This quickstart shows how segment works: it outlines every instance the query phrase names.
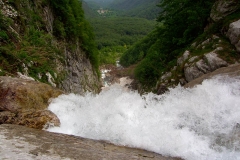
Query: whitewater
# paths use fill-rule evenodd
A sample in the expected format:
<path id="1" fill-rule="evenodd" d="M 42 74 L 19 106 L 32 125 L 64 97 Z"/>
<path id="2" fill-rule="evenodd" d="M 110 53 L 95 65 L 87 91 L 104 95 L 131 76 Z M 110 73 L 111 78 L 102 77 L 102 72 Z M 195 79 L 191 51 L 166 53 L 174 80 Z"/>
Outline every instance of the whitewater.
<path id="1" fill-rule="evenodd" d="M 111 85 L 109 88 L 96 95 L 87 92 L 84 96 L 73 94 L 62 95 L 52 101 L 48 108 L 58 116 L 61 122 L 60 127 L 52 127 L 47 129 L 48 131 L 74 135 L 97 140 L 104 140 L 115 144 L 120 145 L 143 149 L 161 154 L 165 156 L 180 157 L 187 160 L 240 160 L 240 77 L 232 78 L 224 76 L 219 76 L 212 79 L 206 80 L 200 85 L 198 85 L 193 88 L 186 88 L 179 86 L 162 95 L 158 95 L 151 93 L 141 95 L 135 91 L 130 91 L 118 84 Z"/>

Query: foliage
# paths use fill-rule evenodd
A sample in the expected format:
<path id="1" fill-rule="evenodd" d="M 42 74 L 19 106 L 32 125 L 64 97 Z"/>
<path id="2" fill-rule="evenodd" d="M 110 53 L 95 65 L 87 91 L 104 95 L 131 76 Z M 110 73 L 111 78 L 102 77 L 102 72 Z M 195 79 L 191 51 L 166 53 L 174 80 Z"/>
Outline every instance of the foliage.
<path id="1" fill-rule="evenodd" d="M 62 61 L 64 56 L 61 51 L 61 47 L 57 48 L 52 35 L 47 32 L 45 21 L 42 16 L 43 12 L 41 9 L 47 5 L 51 5 L 54 9 L 54 13 L 56 17 L 54 22 L 53 31 L 55 36 L 60 39 L 59 43 L 65 40 L 70 43 L 79 41 L 96 70 L 98 71 L 98 57 L 94 40 L 94 36 L 91 28 L 88 22 L 84 18 L 81 3 L 77 0 L 45 1 L 47 0 L 39 1 L 31 1 L 9 0 L 7 3 L 13 7 L 21 16 L 16 17 L 13 19 L 5 17 L 0 13 L 0 62 L 1 74 L 11 75 L 17 71 L 24 73 L 24 66 L 27 66 L 29 75 L 42 82 L 48 82 L 47 76 L 43 74 L 41 79 L 37 76 L 39 74 L 50 72 L 53 77 L 56 72 L 54 64 L 53 61 Z M 58 77 L 54 77 L 56 82 L 60 82 L 63 77 L 64 73 L 59 73 Z M 11 25 L 13 29 L 9 29 Z M 17 28 L 17 32 L 13 30 Z M 12 23 L 14 19 L 15 23 Z M 17 27 L 14 25 L 17 24 Z"/>
<path id="2" fill-rule="evenodd" d="M 128 66 L 135 63 L 139 63 L 136 69 L 136 78 L 143 84 L 149 86 L 154 86 L 156 82 L 160 75 L 160 71 L 166 70 L 166 66 L 173 65 L 179 53 L 195 39 L 199 34 L 203 33 L 205 27 L 207 23 L 207 19 L 209 15 L 212 6 L 215 0 L 204 0 L 206 1 L 199 0 L 195 1 L 187 0 L 175 0 L 171 1 L 165 0 L 161 0 L 158 6 L 162 9 L 158 17 L 158 21 L 160 24 L 155 29 L 155 30 L 142 40 L 138 42 L 131 48 L 126 52 L 122 55 L 120 63 L 125 66 Z"/>
<path id="3" fill-rule="evenodd" d="M 153 53 L 147 55 L 146 58 L 143 59 L 136 68 L 135 71 L 135 75 L 139 81 L 143 86 L 147 88 L 149 87 L 153 87 L 157 81 L 161 73 L 164 69 L 164 63 L 160 60 L 159 59 L 159 54 L 158 56 L 157 52 L 151 52 Z"/>
<path id="4" fill-rule="evenodd" d="M 115 64 L 117 59 L 119 59 L 120 56 L 121 58 L 122 53 L 126 51 L 127 49 L 126 47 L 122 46 L 114 46 L 110 47 L 105 47 L 99 50 L 99 53 L 100 65 L 107 64 Z"/>
<path id="5" fill-rule="evenodd" d="M 112 17 L 108 18 L 102 17 L 98 17 L 100 18 L 95 18 L 89 19 L 90 22 L 93 27 L 94 31 L 96 35 L 96 40 L 98 48 L 99 49 L 103 48 L 103 47 L 132 45 L 134 43 L 145 36 L 146 35 L 154 28 L 155 24 L 155 22 L 141 18 L 119 17 Z"/>
<path id="6" fill-rule="evenodd" d="M 151 20 L 147 20 L 146 17 L 138 18 L 142 16 L 134 15 L 133 14 L 143 12 L 147 12 L 145 7 L 152 8 L 152 6 L 155 6 L 156 0 L 151 0 L 151 2 L 142 1 L 139 3 L 134 2 L 134 3 L 128 1 L 128 3 L 134 4 L 129 11 L 133 13 L 130 15 L 126 12 L 123 13 L 123 10 L 115 10 L 107 8 L 104 9 L 99 6 L 93 5 L 93 3 L 96 4 L 95 2 L 91 1 L 92 2 L 87 1 L 87 3 L 83 3 L 83 7 L 87 17 L 93 27 L 94 31 L 96 35 L 96 39 L 97 47 L 99 51 L 100 64 L 114 64 L 116 60 L 118 60 L 124 51 L 136 42 L 141 39 L 149 33 L 156 25 L 156 21 Z M 102 14 L 94 15 L 94 10 L 96 14 L 100 8 L 106 11 Z M 150 12 L 152 13 L 143 13 L 146 15 L 150 15 L 156 13 Z M 147 6 L 142 4 L 148 4 Z M 101 3 L 103 2 L 98 2 Z M 154 18 L 149 18 L 152 19 Z"/>
<path id="7" fill-rule="evenodd" d="M 54 69 L 55 67 L 52 61 L 56 59 L 57 59 L 56 50 L 51 44 L 52 36 L 38 30 L 32 26 L 30 28 L 26 30 L 25 35 L 26 36 L 22 37 L 22 41 L 18 44 L 18 48 L 15 48 L 14 44 L 10 43 L 6 44 L 5 45 L 0 47 L 0 65 L 3 70 L 8 72 L 8 74 L 15 73 L 13 72 L 19 71 L 23 73 L 26 72 L 23 70 L 24 66 L 27 66 L 28 70 L 28 74 L 38 80 L 47 83 L 48 81 L 46 75 L 42 75 L 42 76 L 41 80 L 37 75 L 40 73 L 45 73 L 50 72 L 53 76 L 55 71 Z M 59 81 L 61 80 L 56 78 L 55 80 Z"/>
<path id="8" fill-rule="evenodd" d="M 55 36 L 61 39 L 66 39 L 69 41 L 75 42 L 75 41 L 79 40 L 81 41 L 81 45 L 86 52 L 87 55 L 96 71 L 98 71 L 99 62 L 98 57 L 98 52 L 97 52 L 95 43 L 94 38 L 95 38 L 93 33 L 92 28 L 89 23 L 85 20 L 84 15 L 84 13 L 82 7 L 82 2 L 81 2 L 77 0 L 51 0 L 49 2 L 53 10 L 56 17 L 54 20 L 54 30 L 53 32 Z"/>
<path id="9" fill-rule="evenodd" d="M 131 65 L 139 62 L 140 61 L 147 55 L 148 51 L 155 42 L 157 41 L 158 37 L 156 35 L 156 30 L 154 30 L 145 37 L 139 41 L 137 42 L 125 52 L 123 54 L 120 59 L 121 64 L 126 67 L 130 66 Z"/>

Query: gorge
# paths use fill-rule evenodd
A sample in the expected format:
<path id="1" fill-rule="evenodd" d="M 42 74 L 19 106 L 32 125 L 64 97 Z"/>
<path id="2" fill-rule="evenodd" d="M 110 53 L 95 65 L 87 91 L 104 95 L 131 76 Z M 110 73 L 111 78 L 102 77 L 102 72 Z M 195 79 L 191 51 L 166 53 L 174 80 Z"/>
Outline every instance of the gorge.
<path id="1" fill-rule="evenodd" d="M 173 20 L 169 19 L 168 24 L 161 23 L 148 35 L 130 47 L 125 44 L 114 50 L 103 45 L 95 46 L 93 31 L 84 16 L 81 4 L 78 0 L 60 1 L 0 0 L 0 126 L 0 158 L 5 159 L 112 159 L 145 159 L 176 160 L 180 159 L 193 160 L 239 160 L 240 154 L 240 67 L 239 63 L 240 21 L 240 2 L 236 0 L 197 1 L 193 3 L 189 1 L 180 1 L 188 7 L 181 9 Z M 117 53 L 108 62 L 118 59 L 126 68 L 114 71 L 113 78 L 125 78 L 129 76 L 135 80 L 126 86 L 115 82 L 101 90 L 101 83 L 98 60 L 98 47 L 103 47 L 102 52 Z M 192 17 L 196 12 L 203 15 L 201 21 L 203 25 L 199 27 L 200 22 Z M 120 34 L 129 36 L 133 33 L 138 34 L 133 28 L 126 33 L 119 27 Z M 117 19 L 111 19 L 105 25 L 112 24 L 117 25 Z M 131 18 L 126 17 L 119 19 L 126 23 L 131 22 Z M 125 51 L 122 57 L 118 57 L 121 51 Z M 171 7 L 164 11 L 175 11 Z M 174 30 L 167 31 L 166 26 L 170 27 Z M 172 27 L 183 22 L 180 27 Z M 178 17 L 189 15 L 186 19 Z M 208 6 L 201 10 L 202 5 Z M 124 6 L 128 2 L 124 0 Z M 142 37 L 145 33 L 137 36 Z"/>

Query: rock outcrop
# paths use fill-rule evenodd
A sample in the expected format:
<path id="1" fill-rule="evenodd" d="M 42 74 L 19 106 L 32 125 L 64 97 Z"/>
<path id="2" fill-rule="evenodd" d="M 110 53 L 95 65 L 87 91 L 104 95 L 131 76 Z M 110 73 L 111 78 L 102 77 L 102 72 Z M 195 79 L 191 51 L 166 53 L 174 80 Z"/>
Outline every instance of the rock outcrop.
<path id="1" fill-rule="evenodd" d="M 74 52 L 70 50 L 66 47 L 64 50 L 65 58 L 66 56 L 65 64 L 62 69 L 61 72 L 65 72 L 66 76 L 62 82 L 60 83 L 59 88 L 65 91 L 70 93 L 71 92 L 80 94 L 84 94 L 85 92 L 90 91 L 94 93 L 98 93 L 100 90 L 101 83 L 98 77 L 96 72 L 92 66 L 89 60 L 86 56 L 84 52 L 80 47 L 77 43 L 77 45 L 76 49 Z"/>
<path id="2" fill-rule="evenodd" d="M 235 45 L 236 48 L 239 53 L 240 51 L 240 18 L 239 20 L 234 22 L 229 25 L 229 28 L 227 33 L 226 34 L 226 35 L 229 39 L 231 42 L 231 44 Z"/>
<path id="3" fill-rule="evenodd" d="M 61 134 L 47 132 L 42 130 L 38 130 L 21 126 L 15 125 L 5 125 L 0 125 L 0 157 L 4 159 L 19 159 L 20 156 L 22 160 L 23 159 L 49 159 L 53 160 L 66 159 L 70 160 L 74 159 L 85 160 L 111 160 L 115 159 L 120 160 L 131 160 L 135 159 L 142 160 L 180 160 L 179 158 L 164 157 L 158 154 L 139 149 L 130 148 L 121 146 L 116 146 L 112 144 L 102 141 L 98 141 L 94 140 L 86 139 L 79 137 Z"/>
<path id="4" fill-rule="evenodd" d="M 204 54 L 202 58 L 196 62 L 191 62 L 191 60 L 190 58 L 186 64 L 185 62 L 184 73 L 185 77 L 188 82 L 189 82 L 199 77 L 204 74 L 211 72 L 217 69 L 222 67 L 226 67 L 228 65 L 227 62 L 218 57 L 218 55 L 214 52 L 216 51 L 212 51 L 212 52 Z M 196 59 L 199 59 L 197 56 Z"/>
<path id="5" fill-rule="evenodd" d="M 240 21 L 239 17 L 240 1 L 238 0 L 217 0 L 214 4 L 211 11 L 210 16 L 211 20 L 205 29 L 203 34 L 196 39 L 187 49 L 187 50 L 181 54 L 183 55 L 178 57 L 177 61 L 177 65 L 162 74 L 154 90 L 158 91 L 163 86 L 170 87 L 174 87 L 179 84 L 184 85 L 206 74 L 208 74 L 220 68 L 229 66 L 239 63 L 240 41 Z M 226 36 L 228 39 L 227 41 Z"/>
<path id="6" fill-rule="evenodd" d="M 61 90 L 55 89 L 49 85 L 42 83 L 30 80 L 16 78 L 0 76 L 0 124 L 4 123 L 17 124 L 26 126 L 34 128 L 42 129 L 46 125 L 60 125 L 60 121 L 55 114 L 48 110 L 46 110 L 51 99 L 54 98 L 63 93 Z"/>
<path id="7" fill-rule="evenodd" d="M 218 2 L 217 0 L 212 8 L 210 15 L 211 19 L 215 22 L 216 22 L 222 19 L 228 15 L 234 12 L 239 8 L 240 4 L 239 0 L 218 0 Z"/>
<path id="8" fill-rule="evenodd" d="M 236 65 L 232 65 L 228 67 L 223 67 L 216 70 L 210 73 L 206 74 L 203 75 L 198 78 L 197 78 L 190 82 L 185 85 L 184 86 L 184 87 L 189 88 L 190 88 L 202 83 L 204 81 L 202 80 L 210 79 L 215 76 L 226 76 L 238 78 L 240 81 L 240 65 L 238 64 Z"/>

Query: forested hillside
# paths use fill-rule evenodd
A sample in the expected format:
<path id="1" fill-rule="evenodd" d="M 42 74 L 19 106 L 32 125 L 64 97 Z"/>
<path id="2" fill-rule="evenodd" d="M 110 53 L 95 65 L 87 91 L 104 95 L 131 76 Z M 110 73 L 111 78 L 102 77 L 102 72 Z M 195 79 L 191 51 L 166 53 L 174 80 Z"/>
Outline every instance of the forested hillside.
<path id="1" fill-rule="evenodd" d="M 97 46 L 99 50 L 100 65 L 101 64 L 108 63 L 112 63 L 114 64 L 117 58 L 120 57 L 123 52 L 127 50 L 127 48 L 131 46 L 136 42 L 141 39 L 149 33 L 154 27 L 156 22 L 141 18 L 121 17 L 108 17 L 110 18 L 103 17 L 99 17 L 97 18 L 90 18 L 89 20 L 92 25 L 95 32 Z"/>
<path id="2" fill-rule="evenodd" d="M 194 41 L 198 44 L 201 40 L 202 41 L 209 36 L 214 34 L 219 35 L 221 34 L 221 27 L 227 29 L 227 25 L 240 17 L 239 9 L 224 19 L 216 23 L 213 23 L 209 21 L 210 12 L 215 0 L 207 0 L 203 1 L 199 0 L 195 1 L 187 0 L 173 0 L 175 1 L 162 0 L 158 5 L 162 10 L 158 16 L 157 20 L 159 24 L 150 34 L 143 39 L 138 42 L 132 47 L 124 53 L 121 59 L 121 64 L 125 66 L 129 66 L 137 63 L 138 65 L 135 71 L 135 75 L 139 82 L 144 86 L 155 86 L 158 80 L 162 74 L 177 64 L 177 57 L 181 55 L 186 48 L 191 49 L 191 45 Z M 195 51 L 195 54 L 205 53 L 203 52 L 207 50 L 211 51 L 210 44 L 208 49 L 205 45 L 202 50 Z M 220 41 L 223 41 L 227 44 L 228 43 L 224 38 Z M 235 1 L 236 6 L 239 5 L 239 2 Z M 229 52 L 228 57 L 233 52 Z"/>
<path id="3" fill-rule="evenodd" d="M 112 2 L 108 7 L 116 10 L 121 11 L 120 14 L 120 15 L 127 16 L 136 17 L 140 17 L 150 19 L 155 19 L 160 10 L 161 9 L 155 6 L 159 3 L 159 0 L 130 0 L 132 1 L 126 0 L 116 0 Z"/>
<path id="4" fill-rule="evenodd" d="M 92 7 L 95 8 L 98 6 L 98 8 L 101 7 L 108 7 L 109 4 L 115 0 L 83 0 L 86 2 Z"/>
<path id="5" fill-rule="evenodd" d="M 107 8 L 94 8 L 97 6 L 92 6 L 92 1 L 83 2 L 83 8 L 85 12 L 85 15 L 91 24 L 93 28 L 95 33 L 96 43 L 98 48 L 99 54 L 100 64 L 115 64 L 116 60 L 120 57 L 123 52 L 125 51 L 136 42 L 141 39 L 145 36 L 152 31 L 156 24 L 156 21 L 138 17 L 124 16 L 119 13 L 123 11 L 117 11 L 113 9 Z"/>

